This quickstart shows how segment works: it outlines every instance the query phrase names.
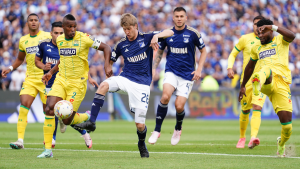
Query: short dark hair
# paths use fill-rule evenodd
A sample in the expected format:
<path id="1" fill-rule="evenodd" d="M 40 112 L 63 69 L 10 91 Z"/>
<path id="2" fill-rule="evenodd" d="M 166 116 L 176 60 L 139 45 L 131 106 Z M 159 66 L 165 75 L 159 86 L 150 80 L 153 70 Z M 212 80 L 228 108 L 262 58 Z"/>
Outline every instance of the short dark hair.
<path id="1" fill-rule="evenodd" d="M 184 11 L 186 14 L 186 10 L 182 7 L 176 7 L 173 11 L 173 13 L 176 12 Z"/>
<path id="2" fill-rule="evenodd" d="M 253 22 L 258 19 L 261 20 L 262 19 L 266 19 L 261 15 L 257 15 L 259 16 L 254 17 Z"/>
<path id="3" fill-rule="evenodd" d="M 37 16 L 38 20 L 39 19 L 38 15 L 34 13 L 32 13 L 28 15 L 27 20 L 28 22 L 28 18 L 31 16 Z"/>
<path id="4" fill-rule="evenodd" d="M 68 15 L 65 15 L 63 19 L 63 23 L 66 21 L 64 20 L 76 21 L 75 17 L 71 14 L 66 14 Z"/>
<path id="5" fill-rule="evenodd" d="M 56 27 L 61 27 L 62 29 L 62 22 L 60 21 L 56 22 L 53 22 L 52 25 L 51 31 L 53 31 L 53 28 Z"/>
<path id="6" fill-rule="evenodd" d="M 264 19 L 266 18 L 262 19 L 258 22 L 257 23 L 257 27 L 260 27 L 264 25 L 273 25 L 273 21 L 272 21 L 268 19 Z"/>

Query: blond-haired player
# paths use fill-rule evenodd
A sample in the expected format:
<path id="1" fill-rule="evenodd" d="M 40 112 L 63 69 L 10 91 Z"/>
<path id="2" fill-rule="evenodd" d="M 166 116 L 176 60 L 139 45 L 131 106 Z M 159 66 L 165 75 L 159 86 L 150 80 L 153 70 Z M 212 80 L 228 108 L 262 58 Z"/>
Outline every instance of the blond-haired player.
<path id="1" fill-rule="evenodd" d="M 259 145 L 260 141 L 257 137 L 261 122 L 261 111 L 266 98 L 266 96 L 261 93 L 256 97 L 252 92 L 252 85 L 249 81 L 246 85 L 247 90 L 246 93 L 247 96 L 244 96 L 241 102 L 241 108 L 242 110 L 239 117 L 240 129 L 240 138 L 235 148 L 244 148 L 246 140 L 246 136 L 245 135 L 249 119 L 250 110 L 253 109 L 251 121 L 251 138 L 249 142 L 248 147 L 252 149 L 256 146 Z M 233 79 L 234 75 L 232 68 L 234 64 L 236 58 L 239 52 L 243 50 L 243 71 L 250 59 L 250 53 L 252 46 L 259 42 L 259 38 L 257 36 L 257 27 L 256 25 L 259 20 L 263 19 L 263 16 L 256 16 L 253 20 L 253 32 L 242 36 L 237 44 L 236 44 L 228 58 L 228 77 Z M 258 72 L 259 68 L 260 61 L 256 66 L 254 72 Z M 242 72 L 240 82 L 243 82 L 244 71 Z"/>
<path id="2" fill-rule="evenodd" d="M 27 65 L 26 77 L 21 89 L 20 93 L 20 97 L 21 105 L 19 111 L 18 121 L 17 124 L 18 140 L 9 144 L 12 149 L 19 149 L 24 148 L 23 142 L 26 128 L 27 124 L 27 115 L 32 104 L 37 94 L 39 93 L 41 100 L 43 104 L 43 109 L 45 110 L 46 99 L 47 99 L 45 86 L 41 80 L 44 71 L 36 67 L 35 62 L 35 56 L 38 50 L 38 46 L 39 42 L 43 40 L 51 37 L 49 32 L 40 31 L 39 28 L 40 23 L 37 14 L 31 12 L 27 19 L 27 23 L 29 30 L 29 34 L 21 37 L 19 41 L 19 53 L 17 58 L 13 64 L 7 69 L 2 72 L 2 76 L 5 77 L 8 73 L 17 68 L 24 62 L 24 59 L 26 59 Z"/>
<path id="3" fill-rule="evenodd" d="M 279 157 L 285 157 L 285 144 L 288 140 L 292 132 L 292 105 L 291 94 L 289 84 L 291 84 L 291 72 L 288 65 L 289 61 L 289 43 L 293 41 L 296 35 L 291 31 L 285 28 L 274 25 L 272 21 L 268 19 L 262 19 L 257 23 L 258 35 L 261 41 L 252 47 L 251 52 L 250 60 L 245 69 L 244 77 L 239 94 L 239 100 L 240 102 L 245 94 L 246 96 L 246 83 L 251 78 L 253 89 L 253 93 L 257 96 L 261 92 L 267 95 L 272 103 L 274 109 L 282 125 L 281 136 L 277 138 L 277 153 Z M 257 60 L 262 60 L 261 64 L 259 68 L 260 72 L 253 73 Z M 277 36 L 273 36 L 273 31 L 276 31 L 280 34 Z"/>

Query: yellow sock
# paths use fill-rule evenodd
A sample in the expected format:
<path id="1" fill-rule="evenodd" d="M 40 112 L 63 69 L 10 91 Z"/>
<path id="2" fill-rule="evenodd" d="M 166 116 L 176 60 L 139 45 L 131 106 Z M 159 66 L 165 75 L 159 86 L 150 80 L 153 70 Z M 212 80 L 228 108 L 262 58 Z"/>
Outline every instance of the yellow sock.
<path id="1" fill-rule="evenodd" d="M 279 144 L 280 146 L 284 146 L 287 141 L 289 140 L 290 136 L 292 133 L 292 122 L 288 122 L 286 123 L 281 123 L 282 125 L 281 136 L 281 140 Z"/>
<path id="2" fill-rule="evenodd" d="M 89 117 L 86 113 L 76 113 L 74 116 L 73 120 L 71 124 L 72 125 L 81 123 L 87 121 Z"/>
<path id="3" fill-rule="evenodd" d="M 240 138 L 245 138 L 245 135 L 247 127 L 249 120 L 249 113 L 244 113 L 243 110 L 240 114 L 239 120 L 240 126 Z"/>
<path id="4" fill-rule="evenodd" d="M 43 130 L 44 130 L 44 137 L 45 145 L 45 149 L 51 149 L 52 145 L 53 131 L 54 133 L 55 127 L 55 116 L 47 116 L 46 114 L 45 118 Z"/>
<path id="5" fill-rule="evenodd" d="M 266 78 L 267 79 L 270 77 L 271 73 L 271 69 L 268 67 L 264 67 L 258 72 L 260 76 L 260 84 L 262 85 L 266 82 Z"/>
<path id="6" fill-rule="evenodd" d="M 259 110 L 253 110 L 251 121 L 251 138 L 256 138 L 260 127 L 261 121 L 261 111 Z"/>
<path id="7" fill-rule="evenodd" d="M 26 106 L 21 105 L 19 111 L 19 115 L 17 125 L 18 139 L 20 139 L 24 140 L 25 128 L 26 130 L 27 122 L 27 115 L 29 111 L 29 108 L 25 107 Z"/>

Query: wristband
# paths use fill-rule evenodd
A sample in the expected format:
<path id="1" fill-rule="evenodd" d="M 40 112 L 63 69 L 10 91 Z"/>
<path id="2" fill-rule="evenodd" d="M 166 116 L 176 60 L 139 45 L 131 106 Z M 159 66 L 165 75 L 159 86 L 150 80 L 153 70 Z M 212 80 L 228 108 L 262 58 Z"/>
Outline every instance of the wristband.
<path id="1" fill-rule="evenodd" d="M 12 72 L 13 70 L 13 66 L 9 66 L 9 68 Z"/>
<path id="2" fill-rule="evenodd" d="M 272 25 L 272 29 L 270 29 L 277 32 L 278 28 L 278 26 L 274 25 Z"/>

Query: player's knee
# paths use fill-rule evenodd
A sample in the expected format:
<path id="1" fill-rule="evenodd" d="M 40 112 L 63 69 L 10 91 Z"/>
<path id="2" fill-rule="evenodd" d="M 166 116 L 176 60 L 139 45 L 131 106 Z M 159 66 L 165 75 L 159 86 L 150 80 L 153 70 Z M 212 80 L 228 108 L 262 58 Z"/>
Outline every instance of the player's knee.
<path id="1" fill-rule="evenodd" d="M 253 110 L 257 110 L 261 111 L 262 109 L 263 108 L 257 105 L 253 105 Z M 250 111 L 250 110 L 249 109 L 249 111 Z"/>
<path id="2" fill-rule="evenodd" d="M 179 104 L 175 104 L 176 112 L 179 113 L 183 112 L 184 110 L 184 105 Z"/>
<path id="3" fill-rule="evenodd" d="M 161 103 L 164 104 L 168 104 L 170 99 L 170 96 L 166 95 L 168 94 L 163 94 L 161 98 Z"/>
<path id="4" fill-rule="evenodd" d="M 137 130 L 142 131 L 144 130 L 145 126 L 145 124 L 140 123 L 136 123 Z"/>
<path id="5" fill-rule="evenodd" d="M 108 92 L 109 88 L 109 84 L 106 82 L 102 82 L 97 90 L 97 94 L 98 93 L 102 94 L 102 92 L 106 92 L 104 93 Z"/>

